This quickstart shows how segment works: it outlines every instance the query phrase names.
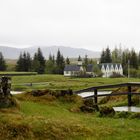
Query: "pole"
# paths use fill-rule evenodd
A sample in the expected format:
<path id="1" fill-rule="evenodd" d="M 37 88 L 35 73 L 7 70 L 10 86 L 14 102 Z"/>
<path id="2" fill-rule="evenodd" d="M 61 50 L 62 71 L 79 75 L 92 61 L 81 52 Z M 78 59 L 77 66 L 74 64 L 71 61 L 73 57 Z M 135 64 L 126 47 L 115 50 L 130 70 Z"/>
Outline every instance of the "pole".
<path id="1" fill-rule="evenodd" d="M 128 60 L 128 78 L 130 78 L 130 60 Z"/>
<path id="2" fill-rule="evenodd" d="M 130 107 L 132 102 L 131 101 L 131 86 L 128 86 L 128 107 Z"/>

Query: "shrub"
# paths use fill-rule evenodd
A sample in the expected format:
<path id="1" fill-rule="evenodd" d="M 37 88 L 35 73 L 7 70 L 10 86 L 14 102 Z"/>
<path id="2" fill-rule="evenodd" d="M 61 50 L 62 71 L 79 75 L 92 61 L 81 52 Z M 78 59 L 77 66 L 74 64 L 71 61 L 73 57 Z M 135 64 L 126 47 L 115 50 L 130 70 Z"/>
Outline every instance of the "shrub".
<path id="1" fill-rule="evenodd" d="M 96 105 L 93 101 L 93 99 L 87 99 L 85 100 L 84 101 L 84 105 L 81 106 L 80 109 L 82 112 L 90 112 L 88 113 L 94 112 L 100 110 L 98 109 L 98 105 Z"/>
<path id="2" fill-rule="evenodd" d="M 112 78 L 118 78 L 125 77 L 119 73 L 113 72 L 113 74 L 109 77 Z"/>
<path id="3" fill-rule="evenodd" d="M 140 113 L 132 113 L 130 117 L 130 118 L 135 119 L 135 118 L 140 119 Z"/>
<path id="4" fill-rule="evenodd" d="M 9 97 L 11 96 L 7 97 L 0 97 L 0 108 L 4 108 L 15 107 L 19 108 L 19 104 L 17 100 L 13 97 Z"/>
<path id="5" fill-rule="evenodd" d="M 113 107 L 103 106 L 105 107 L 101 107 L 99 110 L 99 116 L 102 117 L 108 116 L 111 117 L 115 115 L 115 111 L 114 111 Z"/>
<path id="6" fill-rule="evenodd" d="M 128 118 L 129 117 L 131 113 L 126 111 L 120 111 L 122 112 L 117 112 L 116 117 L 119 118 Z"/>

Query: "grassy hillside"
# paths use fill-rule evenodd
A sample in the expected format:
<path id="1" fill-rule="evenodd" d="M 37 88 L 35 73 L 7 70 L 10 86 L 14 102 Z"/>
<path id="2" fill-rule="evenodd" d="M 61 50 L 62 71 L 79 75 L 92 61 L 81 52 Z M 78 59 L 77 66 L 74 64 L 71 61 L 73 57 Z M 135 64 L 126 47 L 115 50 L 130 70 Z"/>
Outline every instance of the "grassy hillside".
<path id="1" fill-rule="evenodd" d="M 7 139 L 18 140 L 16 139 L 41 140 L 47 139 L 52 140 L 63 140 L 67 139 L 78 140 L 120 140 L 124 139 L 129 140 L 139 140 L 140 134 L 140 120 L 138 119 L 125 118 L 109 117 L 99 117 L 98 112 L 88 113 L 84 113 L 78 110 L 73 110 L 83 103 L 82 102 L 81 98 L 74 97 L 77 99 L 75 100 L 68 101 L 68 97 L 64 98 L 56 98 L 48 97 L 44 96 L 44 98 L 40 97 L 34 97 L 27 94 L 21 95 L 16 95 L 16 97 L 19 101 L 20 109 L 0 109 L 0 136 L 2 140 Z"/>

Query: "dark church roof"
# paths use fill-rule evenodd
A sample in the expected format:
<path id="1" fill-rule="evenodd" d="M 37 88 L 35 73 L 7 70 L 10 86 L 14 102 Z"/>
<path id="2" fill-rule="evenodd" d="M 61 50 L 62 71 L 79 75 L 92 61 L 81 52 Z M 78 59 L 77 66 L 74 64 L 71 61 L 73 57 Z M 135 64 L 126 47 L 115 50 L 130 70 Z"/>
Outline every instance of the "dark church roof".
<path id="1" fill-rule="evenodd" d="M 87 67 L 86 71 L 89 72 L 93 72 L 93 64 L 88 64 Z"/>
<path id="2" fill-rule="evenodd" d="M 76 65 L 66 65 L 64 71 L 80 71 L 80 66 Z"/>

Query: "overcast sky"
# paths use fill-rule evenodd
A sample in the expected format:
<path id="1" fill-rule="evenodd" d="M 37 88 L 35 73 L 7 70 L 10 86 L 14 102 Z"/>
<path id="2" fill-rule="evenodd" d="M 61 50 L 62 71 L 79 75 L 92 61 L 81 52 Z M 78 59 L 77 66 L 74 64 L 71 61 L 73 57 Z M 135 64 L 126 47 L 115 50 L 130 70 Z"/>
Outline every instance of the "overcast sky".
<path id="1" fill-rule="evenodd" d="M 129 48 L 133 47 L 138 50 L 140 45 L 140 0 L 0 0 L 0 44 L 19 47 L 26 47 L 29 45 L 41 45 L 45 46 L 58 45 L 69 46 L 73 47 L 84 48 L 95 51 L 100 51 L 108 45 L 112 48 L 116 45 L 123 44 L 121 45 Z"/>

